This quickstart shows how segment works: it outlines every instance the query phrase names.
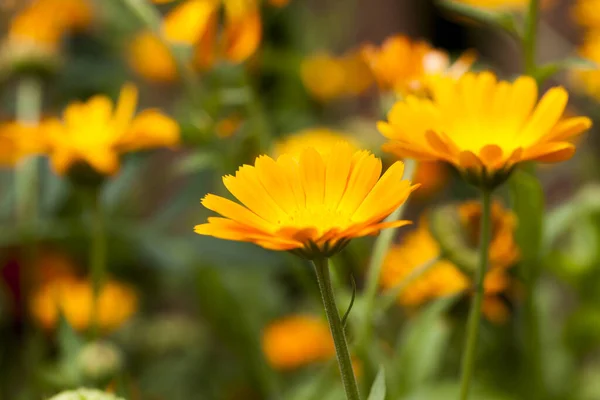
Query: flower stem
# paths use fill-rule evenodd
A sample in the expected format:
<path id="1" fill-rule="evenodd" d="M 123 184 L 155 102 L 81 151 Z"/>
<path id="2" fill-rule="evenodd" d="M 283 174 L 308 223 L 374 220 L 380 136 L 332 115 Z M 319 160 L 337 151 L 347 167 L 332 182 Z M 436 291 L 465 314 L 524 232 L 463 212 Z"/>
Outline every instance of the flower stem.
<path id="1" fill-rule="evenodd" d="M 469 391 L 475 365 L 482 303 L 484 295 L 484 280 L 487 269 L 489 256 L 489 248 L 491 236 L 491 191 L 484 189 L 482 192 L 482 206 L 480 250 L 480 254 L 479 267 L 476 272 L 475 277 L 475 292 L 470 309 L 467 327 L 467 335 L 466 342 L 463 354 L 462 363 L 460 398 L 462 400 L 467 400 L 469 396 Z"/>
<path id="2" fill-rule="evenodd" d="M 540 0 L 530 0 L 529 9 L 526 20 L 525 32 L 522 43 L 523 47 L 524 66 L 525 74 L 532 76 L 535 76 L 537 71 L 536 62 L 537 32 L 538 28 Z"/>
<path id="3" fill-rule="evenodd" d="M 101 187 L 93 188 L 90 195 L 91 227 L 90 266 L 90 276 L 92 283 L 93 297 L 92 302 L 91 335 L 95 339 L 98 335 L 100 326 L 99 313 L 99 300 L 103 285 L 106 278 L 106 240 L 104 228 L 104 222 L 101 198 Z"/>
<path id="4" fill-rule="evenodd" d="M 325 310 L 333 338 L 342 381 L 346 395 L 347 400 L 360 400 L 360 397 L 353 369 L 352 364 L 344 329 L 341 322 L 330 277 L 328 260 L 325 258 L 320 258 L 313 261 Z"/>

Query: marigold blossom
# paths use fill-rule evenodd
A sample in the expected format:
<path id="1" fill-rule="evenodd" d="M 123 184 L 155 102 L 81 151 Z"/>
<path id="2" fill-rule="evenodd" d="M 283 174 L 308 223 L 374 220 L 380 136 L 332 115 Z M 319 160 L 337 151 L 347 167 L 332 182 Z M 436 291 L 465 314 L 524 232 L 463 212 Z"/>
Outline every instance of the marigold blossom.
<path id="1" fill-rule="evenodd" d="M 274 368 L 281 370 L 295 369 L 316 362 L 329 360 L 335 356 L 335 350 L 333 341 L 327 321 L 321 318 L 307 315 L 294 315 L 273 322 L 266 327 L 262 336 L 262 348 L 268 363 Z"/>
<path id="2" fill-rule="evenodd" d="M 119 154 L 124 152 L 176 145 L 179 140 L 179 127 L 175 121 L 156 110 L 149 109 L 135 115 L 137 100 L 137 90 L 134 86 L 127 84 L 123 88 L 118 102 L 114 108 L 111 100 L 105 96 L 96 96 L 84 103 L 71 103 L 64 111 L 63 120 L 51 119 L 41 125 L 47 139 L 52 166 L 58 174 L 65 174 L 74 165 L 79 162 L 85 162 L 100 174 L 111 175 L 119 170 Z"/>
<path id="3" fill-rule="evenodd" d="M 518 261 L 519 251 L 514 240 L 514 232 L 516 228 L 515 217 L 498 202 L 492 202 L 492 239 L 490 245 L 490 267 L 484 279 L 485 295 L 483 309 L 486 316 L 491 322 L 502 322 L 506 319 L 508 311 L 500 296 L 511 287 L 511 281 L 506 270 Z M 405 235 L 401 243 L 392 247 L 385 258 L 380 279 L 380 283 L 383 288 L 390 289 L 401 283 L 416 269 L 441 256 L 442 252 L 440 245 L 431 233 L 427 219 L 423 218 L 417 229 Z M 420 276 L 409 282 L 398 297 L 398 303 L 404 306 L 414 307 L 433 299 L 467 292 L 471 286 L 471 279 L 450 260 L 442 258 Z M 478 228 L 481 215 L 481 205 L 477 202 L 466 202 L 456 207 L 461 220 L 462 229 L 474 247 L 478 246 Z"/>
<path id="4" fill-rule="evenodd" d="M 89 281 L 68 277 L 53 280 L 43 285 L 34 292 L 30 303 L 31 311 L 34 317 L 44 328 L 51 329 L 56 327 L 59 317 L 59 313 L 62 313 L 71 326 L 78 331 L 86 330 L 91 326 L 93 315 L 93 292 L 92 285 Z M 105 332 L 113 331 L 119 327 L 133 315 L 137 309 L 137 295 L 130 287 L 114 281 L 108 281 L 102 287 L 98 300 L 98 327 Z"/>
<path id="5" fill-rule="evenodd" d="M 475 60 L 473 52 L 467 52 L 460 56 L 455 62 L 451 64 L 449 55 L 443 50 L 435 49 L 423 41 L 414 41 L 403 35 L 394 35 L 385 40 L 379 48 L 373 45 L 365 45 L 362 50 L 363 56 L 370 68 L 381 90 L 391 90 L 401 95 L 412 93 L 422 94 L 427 91 L 428 81 L 431 76 L 446 75 L 454 78 L 458 78 L 469 70 Z"/>
<path id="6" fill-rule="evenodd" d="M 43 154 L 47 148 L 47 143 L 41 132 L 39 126 L 33 125 L 28 125 L 17 121 L 0 124 L 0 166 L 6 166 L 13 167 L 20 161 L 25 158 L 34 155 Z"/>
<path id="7" fill-rule="evenodd" d="M 251 242 L 268 249 L 291 251 L 303 257 L 311 259 L 330 256 L 340 250 L 353 238 L 377 233 L 382 229 L 407 225 L 408 221 L 381 222 L 400 205 L 406 201 L 410 193 L 419 186 L 402 179 L 404 170 L 403 162 L 396 162 L 380 177 L 382 166 L 381 161 L 367 151 L 353 151 L 350 145 L 342 142 L 336 145 L 326 157 L 313 148 L 305 148 L 298 158 L 286 153 L 275 160 L 267 156 L 258 156 L 254 166 L 243 165 L 234 176 L 228 175 L 223 178 L 225 186 L 243 205 L 209 193 L 201 202 L 205 207 L 220 214 L 224 218 L 210 217 L 207 223 L 194 227 L 197 233 L 230 240 Z"/>
<path id="8" fill-rule="evenodd" d="M 563 87 L 555 87 L 547 91 L 538 103 L 538 86 L 533 78 L 523 76 L 512 82 L 498 81 L 492 73 L 485 72 L 477 74 L 468 73 L 457 81 L 446 78 L 435 79 L 430 88 L 433 99 L 422 99 L 411 95 L 394 105 L 388 115 L 388 122 L 380 122 L 377 129 L 390 140 L 383 149 L 400 157 L 410 157 L 422 161 L 445 161 L 455 166 L 470 182 L 488 187 L 493 187 L 505 180 L 515 165 L 524 161 L 557 162 L 569 159 L 575 151 L 575 146 L 568 140 L 591 127 L 591 120 L 586 117 L 562 118 L 568 99 L 568 93 Z"/>

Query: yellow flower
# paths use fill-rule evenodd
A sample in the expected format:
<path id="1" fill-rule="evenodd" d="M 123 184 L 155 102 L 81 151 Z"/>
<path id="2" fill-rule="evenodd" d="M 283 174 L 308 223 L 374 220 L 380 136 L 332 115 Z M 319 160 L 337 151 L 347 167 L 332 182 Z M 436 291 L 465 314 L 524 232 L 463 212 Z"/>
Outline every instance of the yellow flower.
<path id="1" fill-rule="evenodd" d="M 149 109 L 135 115 L 137 99 L 137 88 L 128 84 L 123 87 L 119 100 L 113 111 L 113 102 L 107 96 L 96 96 L 84 103 L 72 103 L 65 109 L 62 121 L 55 119 L 45 122 L 42 127 L 49 143 L 51 163 L 57 173 L 64 174 L 75 164 L 79 162 L 86 163 L 99 173 L 110 176 L 119 170 L 119 154 L 123 152 L 175 145 L 179 140 L 179 129 L 177 123 L 157 110 Z"/>
<path id="2" fill-rule="evenodd" d="M 299 158 L 301 154 L 306 148 L 311 147 L 323 156 L 327 156 L 335 145 L 342 141 L 346 142 L 351 145 L 354 150 L 358 149 L 358 145 L 348 134 L 323 127 L 317 127 L 303 130 L 287 136 L 275 144 L 273 153 L 277 157 L 284 154 L 288 154 L 293 156 Z"/>
<path id="3" fill-rule="evenodd" d="M 32 314 L 39 324 L 48 330 L 56 327 L 60 313 L 62 313 L 71 326 L 79 332 L 88 329 L 91 324 L 93 308 L 93 293 L 92 286 L 89 281 L 72 278 L 60 278 L 52 281 L 40 287 L 33 295 L 30 303 Z M 100 329 L 105 332 L 111 332 L 118 328 L 134 314 L 137 309 L 137 296 L 131 288 L 115 281 L 108 281 L 103 286 L 98 301 L 98 324 Z"/>
<path id="4" fill-rule="evenodd" d="M 210 217 L 207 223 L 194 227 L 197 233 L 225 239 L 252 242 L 265 248 L 277 250 L 288 250 L 307 258 L 329 256 L 340 250 L 354 237 L 376 234 L 382 229 L 406 225 L 408 221 L 381 222 L 407 199 L 410 193 L 418 187 L 402 179 L 404 167 L 401 162 L 396 162 L 380 177 L 382 162 L 367 151 L 353 151 L 349 144 L 341 142 L 335 146 L 326 157 L 313 148 L 304 149 L 298 158 L 286 153 L 275 160 L 267 156 L 261 156 L 256 159 L 255 166 L 243 165 L 234 176 L 225 176 L 223 180 L 226 187 L 243 205 L 209 193 L 201 202 L 205 207 L 222 215 L 224 218 Z"/>
<path id="5" fill-rule="evenodd" d="M 475 60 L 473 52 L 466 52 L 455 62 L 451 64 L 449 56 L 445 51 L 434 48 L 424 41 L 413 41 L 404 35 L 395 35 L 385 40 L 380 48 L 370 45 L 363 46 L 362 52 L 363 56 L 370 68 L 381 90 L 391 90 L 401 95 L 412 93 L 422 94 L 427 89 L 428 81 L 432 76 L 447 75 L 454 78 L 458 78 L 469 70 Z"/>
<path id="6" fill-rule="evenodd" d="M 15 121 L 0 124 L 0 166 L 13 166 L 26 157 L 38 154 L 46 152 L 47 144 L 40 130 L 39 126 L 27 125 Z"/>
<path id="7" fill-rule="evenodd" d="M 431 86 L 432 100 L 410 96 L 394 105 L 388 115 L 389 122 L 379 122 L 378 129 L 390 140 L 383 149 L 400 157 L 411 157 L 421 161 L 445 161 L 455 166 L 471 182 L 488 187 L 493 187 L 503 181 L 516 164 L 526 161 L 559 162 L 571 158 L 576 148 L 568 140 L 591 127 L 591 121 L 588 117 L 562 118 L 568 99 L 568 94 L 563 87 L 555 87 L 547 91 L 539 102 L 537 84 L 532 77 L 521 76 L 513 83 L 498 81 L 492 73 L 485 72 L 478 74 L 468 73 L 457 81 L 446 78 L 436 79 Z"/>
<path id="8" fill-rule="evenodd" d="M 262 337 L 262 348 L 268 362 L 272 367 L 278 370 L 290 370 L 316 362 L 329 360 L 335 356 L 335 348 L 327 322 L 321 318 L 307 315 L 294 315 L 275 321 L 265 328 Z"/>
<path id="9" fill-rule="evenodd" d="M 194 61 L 197 66 L 205 68 L 210 66 L 217 60 L 225 60 L 235 63 L 241 63 L 253 54 L 259 46 L 262 34 L 262 26 L 259 8 L 256 0 L 186 0 L 174 8 L 164 19 L 162 28 L 165 38 L 175 44 L 194 46 Z M 219 33 L 219 15 L 222 4 L 224 11 L 223 31 Z"/>
<path id="10" fill-rule="evenodd" d="M 575 20 L 579 25 L 589 28 L 600 28 L 600 0 L 577 0 L 572 10 L 572 13 Z"/>
<path id="11" fill-rule="evenodd" d="M 322 101 L 326 101 L 345 96 L 355 96 L 360 94 L 366 90 L 372 83 L 373 77 L 367 65 L 359 52 L 352 51 L 340 57 L 336 57 L 328 53 L 324 52 L 317 53 L 308 57 L 302 62 L 300 72 L 301 78 L 304 85 L 312 96 Z"/>
<path id="12" fill-rule="evenodd" d="M 518 261 L 519 251 L 514 240 L 514 233 L 516 226 L 514 215 L 498 202 L 492 204 L 492 240 L 490 244 L 490 266 L 484 281 L 485 298 L 484 311 L 489 320 L 500 323 L 508 313 L 499 296 L 508 290 L 512 284 L 506 270 Z M 416 230 L 405 235 L 401 243 L 392 247 L 385 258 L 380 279 L 381 286 L 386 289 L 393 288 L 402 282 L 414 271 L 442 254 L 440 246 L 430 231 L 427 219 L 423 218 L 419 226 Z M 467 292 L 472 285 L 471 278 L 465 275 L 453 262 L 442 258 L 426 271 L 409 283 L 397 297 L 400 305 L 413 307 L 433 299 Z M 465 235 L 471 240 L 474 247 L 478 246 L 477 231 L 481 214 L 480 202 L 467 202 L 456 206 L 461 219 L 461 225 Z"/>
<path id="13" fill-rule="evenodd" d="M 581 69 L 571 70 L 571 77 L 577 89 L 598 100 L 600 100 L 600 71 L 593 69 L 589 69 L 585 70 Z M 578 54 L 583 58 L 587 59 L 596 63 L 600 63 L 600 31 L 592 30 L 585 35 L 583 43 L 578 47 Z"/>
<path id="14" fill-rule="evenodd" d="M 150 32 L 142 32 L 133 38 L 128 47 L 128 58 L 130 66 L 143 77 L 151 81 L 164 82 L 170 82 L 175 80 L 177 76 L 177 66 L 169 48 L 155 35 Z"/>

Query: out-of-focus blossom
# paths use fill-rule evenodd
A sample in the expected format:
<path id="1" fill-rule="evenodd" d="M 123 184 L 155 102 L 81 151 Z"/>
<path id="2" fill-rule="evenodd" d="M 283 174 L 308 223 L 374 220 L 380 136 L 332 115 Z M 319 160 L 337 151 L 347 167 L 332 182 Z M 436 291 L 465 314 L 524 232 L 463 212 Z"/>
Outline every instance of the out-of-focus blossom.
<path id="1" fill-rule="evenodd" d="M 353 149 L 358 149 L 358 143 L 347 134 L 324 127 L 318 127 L 303 130 L 286 136 L 275 144 L 273 153 L 275 157 L 286 154 L 299 158 L 302 152 L 309 147 L 313 148 L 323 156 L 327 156 L 335 145 L 340 142 L 346 142 L 351 145 Z"/>
<path id="2" fill-rule="evenodd" d="M 600 28 L 600 0 L 577 0 L 574 5 L 572 11 L 573 16 L 576 22 L 580 25 L 584 27 L 593 29 Z"/>
<path id="3" fill-rule="evenodd" d="M 39 324 L 47 329 L 55 329 L 61 312 L 73 328 L 79 331 L 87 330 L 92 323 L 94 305 L 92 284 L 88 281 L 70 277 L 53 280 L 39 287 L 33 294 L 30 304 L 32 315 Z M 137 295 L 129 286 L 113 281 L 108 281 L 103 286 L 99 295 L 97 307 L 98 311 L 98 328 L 105 332 L 111 332 L 118 328 L 134 314 L 137 309 Z"/>
<path id="4" fill-rule="evenodd" d="M 414 179 L 415 183 L 421 184 L 420 189 L 416 192 L 416 196 L 421 197 L 429 197 L 441 190 L 448 181 L 448 172 L 447 168 L 443 163 L 437 162 L 419 162 L 416 169 Z"/>
<path id="5" fill-rule="evenodd" d="M 228 138 L 233 136 L 239 129 L 243 122 L 243 119 L 238 115 L 234 114 L 222 119 L 218 122 L 215 128 L 216 133 L 219 138 Z"/>
<path id="6" fill-rule="evenodd" d="M 554 163 L 569 159 L 575 153 L 575 146 L 568 140 L 590 128 L 591 120 L 586 117 L 562 118 L 568 99 L 568 92 L 562 87 L 550 88 L 538 102 L 538 90 L 536 81 L 532 77 L 522 76 L 513 82 L 499 81 L 491 72 L 476 74 L 468 73 L 457 81 L 449 78 L 434 79 L 430 88 L 433 99 L 422 99 L 411 95 L 394 105 L 388 115 L 388 122 L 379 122 L 378 129 L 390 140 L 383 149 L 400 157 L 410 157 L 422 161 L 445 161 L 453 165 L 471 182 L 480 186 L 493 187 L 503 182 L 517 164 L 527 161 Z"/>
<path id="7" fill-rule="evenodd" d="M 305 59 L 302 63 L 300 73 L 304 85 L 312 96 L 322 101 L 328 101 L 336 98 L 348 96 L 355 96 L 361 94 L 372 84 L 373 78 L 369 68 L 359 52 L 352 51 L 339 57 L 324 52 L 315 54 Z"/>
<path id="8" fill-rule="evenodd" d="M 486 316 L 491 322 L 503 322 L 509 314 L 500 296 L 510 288 L 511 282 L 506 270 L 518 261 L 519 252 L 514 239 L 514 233 L 516 226 L 514 215 L 495 201 L 492 207 L 492 240 L 490 246 L 490 266 L 484 281 L 485 296 L 483 309 Z M 423 218 L 418 228 L 405 236 L 400 244 L 392 247 L 385 258 L 380 281 L 382 288 L 390 289 L 400 284 L 418 268 L 441 256 L 441 247 L 430 231 L 427 219 Z M 398 296 L 398 302 L 405 306 L 417 306 L 431 299 L 453 295 L 465 292 L 471 287 L 471 279 L 466 275 L 452 262 L 446 259 L 440 259 L 426 271 L 408 283 Z M 477 232 L 481 215 L 481 205 L 477 202 L 467 202 L 458 206 L 457 211 L 461 219 L 462 233 L 476 248 L 478 239 Z"/>
<path id="9" fill-rule="evenodd" d="M 72 103 L 65 109 L 62 121 L 54 118 L 41 125 L 49 145 L 49 154 L 53 168 L 60 174 L 66 174 L 72 166 L 80 162 L 87 164 L 100 174 L 109 175 L 116 173 L 119 168 L 119 153 L 153 148 L 173 146 L 179 142 L 179 128 L 176 122 L 155 109 L 148 109 L 136 115 L 137 89 L 128 83 L 123 88 L 117 105 L 113 108 L 113 103 L 107 96 L 96 96 L 84 103 Z"/>
<path id="10" fill-rule="evenodd" d="M 288 370 L 298 368 L 316 362 L 329 360 L 335 356 L 335 348 L 327 322 L 321 318 L 307 315 L 294 315 L 275 321 L 265 328 L 262 338 L 262 348 L 267 360 L 272 367 L 279 370 Z"/>
<path id="11" fill-rule="evenodd" d="M 600 100 L 600 71 L 593 69 L 587 70 L 575 70 L 571 71 L 571 75 L 574 85 L 577 89 L 598 100 Z M 582 57 L 598 64 L 600 64 L 600 31 L 592 30 L 585 35 L 583 43 L 578 47 L 578 54 Z"/>
<path id="12" fill-rule="evenodd" d="M 95 341 L 85 345 L 80 351 L 77 357 L 77 363 L 85 378 L 94 382 L 103 381 L 110 378 L 120 371 L 124 364 L 123 355 L 122 351 L 111 342 L 103 341 Z"/>
<path id="13" fill-rule="evenodd" d="M 157 36 L 150 32 L 142 32 L 133 38 L 128 47 L 128 58 L 130 66 L 143 77 L 151 81 L 164 82 L 170 82 L 175 80 L 177 76 L 177 66 L 174 58 L 169 48 Z"/>
<path id="14" fill-rule="evenodd" d="M 225 218 L 210 217 L 207 223 L 195 227 L 196 233 L 224 239 L 251 242 L 268 249 L 277 250 L 288 250 L 304 258 L 328 257 L 340 251 L 352 238 L 376 234 L 383 229 L 405 225 L 408 221 L 381 222 L 390 214 L 418 187 L 403 179 L 404 165 L 399 162 L 395 163 L 380 177 L 382 166 L 381 161 L 367 151 L 354 151 L 349 144 L 342 142 L 334 146 L 326 157 L 313 148 L 306 148 L 298 158 L 286 153 L 275 160 L 267 156 L 258 156 L 254 166 L 244 165 L 237 171 L 235 176 L 225 176 L 223 180 L 226 187 L 243 205 L 209 193 L 201 202 L 205 207 L 220 214 Z"/>
<path id="15" fill-rule="evenodd" d="M 67 391 L 57 394 L 48 400 L 125 400 L 124 398 L 118 397 L 112 394 L 104 392 L 99 390 L 93 389 L 79 388 L 81 389 Z"/>
<path id="16" fill-rule="evenodd" d="M 13 166 L 23 159 L 30 156 L 42 154 L 46 152 L 47 147 L 47 143 L 39 127 L 40 126 L 29 125 L 14 121 L 0 124 L 0 166 Z"/>
<path id="17" fill-rule="evenodd" d="M 395 35 L 385 40 L 379 48 L 373 45 L 365 45 L 362 50 L 363 57 L 371 69 L 380 89 L 386 91 L 393 91 L 401 95 L 414 94 L 426 94 L 430 77 L 444 75 L 457 79 L 470 69 L 475 60 L 474 52 L 466 52 L 452 63 L 448 54 L 443 50 L 433 48 L 427 43 L 423 41 L 414 41 L 404 35 Z"/>

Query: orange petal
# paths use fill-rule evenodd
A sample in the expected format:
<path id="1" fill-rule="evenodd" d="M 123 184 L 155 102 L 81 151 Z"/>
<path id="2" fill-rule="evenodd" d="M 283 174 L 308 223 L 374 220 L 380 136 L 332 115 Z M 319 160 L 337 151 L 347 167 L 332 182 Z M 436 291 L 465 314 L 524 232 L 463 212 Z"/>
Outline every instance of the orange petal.
<path id="1" fill-rule="evenodd" d="M 555 143 L 543 143 L 526 150 L 523 155 L 523 160 L 530 160 L 542 162 L 552 163 L 564 161 L 570 159 L 573 155 L 575 151 L 575 147 L 573 144 L 566 142 L 557 142 Z"/>

